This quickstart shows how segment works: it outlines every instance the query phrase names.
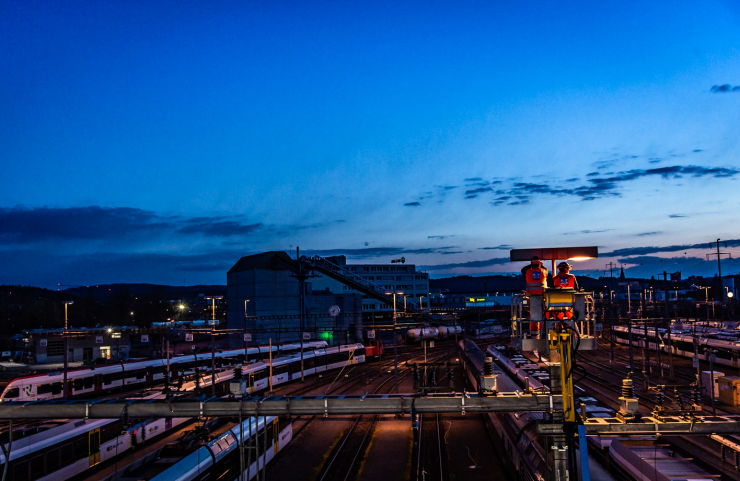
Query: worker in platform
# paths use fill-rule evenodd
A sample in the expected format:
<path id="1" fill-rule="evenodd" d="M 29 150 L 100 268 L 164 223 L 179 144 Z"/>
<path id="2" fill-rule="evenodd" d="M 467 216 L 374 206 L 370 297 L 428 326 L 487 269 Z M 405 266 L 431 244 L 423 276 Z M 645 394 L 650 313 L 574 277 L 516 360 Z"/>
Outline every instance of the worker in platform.
<path id="1" fill-rule="evenodd" d="M 531 263 L 523 268 L 521 272 L 525 276 L 526 282 L 526 295 L 542 295 L 547 287 L 547 279 L 548 271 L 536 255 L 531 259 Z"/>
<path id="2" fill-rule="evenodd" d="M 569 273 L 572 266 L 566 262 L 562 262 L 557 266 L 558 272 L 553 278 L 553 282 L 554 288 L 563 289 L 572 289 L 577 290 L 578 288 L 577 281 L 574 275 Z"/>

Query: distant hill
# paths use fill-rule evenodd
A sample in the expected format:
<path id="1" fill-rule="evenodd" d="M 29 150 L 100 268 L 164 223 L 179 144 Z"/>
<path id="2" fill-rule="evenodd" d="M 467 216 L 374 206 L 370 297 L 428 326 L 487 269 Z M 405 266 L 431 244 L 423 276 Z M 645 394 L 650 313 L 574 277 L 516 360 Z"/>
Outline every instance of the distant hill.
<path id="1" fill-rule="evenodd" d="M 106 284 L 68 288 L 62 291 L 67 294 L 79 297 L 85 297 L 92 296 L 98 303 L 107 303 L 111 295 L 121 291 L 125 291 L 129 294 L 135 297 L 140 296 L 153 296 L 163 300 L 173 300 L 194 298 L 201 294 L 208 296 L 215 295 L 221 295 L 225 296 L 227 289 L 225 285 L 206 285 L 184 286 L 176 286 L 149 284 L 142 283 L 132 284 L 120 283 L 122 284 Z"/>
<path id="2" fill-rule="evenodd" d="M 435 279 L 430 279 L 430 289 L 434 292 L 440 292 L 452 294 L 473 294 L 480 295 L 491 294 L 496 292 L 507 293 L 523 291 L 525 287 L 525 281 L 523 275 L 490 275 L 477 277 L 464 275 L 454 277 Z M 596 279 L 585 276 L 576 276 L 579 286 L 587 290 L 600 289 L 609 285 L 610 278 L 602 278 Z"/>

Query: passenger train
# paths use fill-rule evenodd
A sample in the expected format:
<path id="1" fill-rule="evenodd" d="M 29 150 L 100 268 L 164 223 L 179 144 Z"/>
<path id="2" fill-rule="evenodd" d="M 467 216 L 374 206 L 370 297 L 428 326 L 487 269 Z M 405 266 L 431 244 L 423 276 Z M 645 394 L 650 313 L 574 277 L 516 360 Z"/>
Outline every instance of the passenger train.
<path id="1" fill-rule="evenodd" d="M 508 471 L 517 474 L 516 479 L 528 481 L 544 481 L 548 478 L 547 457 L 547 452 L 536 432 L 536 423 L 543 420 L 543 413 L 490 413 L 485 415 L 485 420 L 492 435 L 491 437 L 498 451 L 506 454 L 501 457 Z M 464 367 L 465 376 L 474 389 L 479 390 L 480 376 L 483 371 L 484 360 L 490 354 L 481 350 L 473 341 L 465 340 L 458 344 L 460 357 Z M 494 366 L 495 371 L 498 371 L 497 384 L 499 391 L 511 392 L 521 389 L 506 373 L 502 372 L 498 366 Z"/>
<path id="2" fill-rule="evenodd" d="M 88 368 L 68 370 L 68 397 L 83 395 L 98 391 L 105 391 L 146 384 L 164 379 L 167 368 L 167 361 L 163 359 L 126 362 Z M 63 398 L 63 373 L 59 372 L 46 373 L 16 378 L 8 384 L 0 397 L 0 401 L 31 401 Z M 210 370 L 211 352 L 173 357 L 169 362 L 171 377 L 177 377 L 177 372 L 192 372 L 196 366 L 202 366 L 201 372 Z M 239 359 L 244 362 L 244 349 L 217 351 L 215 356 L 218 367 L 222 365 L 225 359 Z M 247 361 L 258 359 L 267 355 L 271 349 L 267 346 L 248 348 Z M 300 343 L 289 343 L 271 347 L 278 356 L 280 352 L 300 350 Z M 305 348 L 320 349 L 326 347 L 328 343 L 321 341 L 303 343 Z"/>
<path id="3" fill-rule="evenodd" d="M 239 479 L 240 464 L 239 447 L 242 440 L 245 447 L 245 460 L 244 479 L 248 480 L 257 475 L 258 469 L 263 469 L 292 438 L 292 424 L 288 416 L 275 417 L 250 418 L 233 427 L 212 441 L 183 456 L 178 452 L 182 449 L 176 445 L 167 445 L 156 455 L 156 462 L 143 466 L 144 473 L 133 472 L 131 479 L 149 479 L 153 481 L 192 481 L 220 479 L 227 473 L 231 474 L 227 479 Z M 251 448 L 256 447 L 256 452 Z"/>
<path id="4" fill-rule="evenodd" d="M 716 350 L 714 362 L 727 366 L 738 367 L 740 355 L 740 339 L 728 333 L 713 331 L 701 332 L 697 331 L 696 336 L 689 330 L 672 330 L 669 340 L 666 329 L 658 328 L 658 338 L 654 328 L 648 328 L 649 346 L 650 350 L 669 352 L 669 346 L 673 348 L 673 354 L 681 356 L 693 358 L 695 351 L 695 337 L 696 339 L 696 350 L 700 360 L 709 360 L 706 351 L 709 347 Z M 615 336 L 615 341 L 621 344 L 629 345 L 629 337 L 628 326 L 614 326 Z M 645 336 L 644 327 L 632 326 L 632 343 L 634 347 L 642 347 Z"/>
<path id="5" fill-rule="evenodd" d="M 63 481 L 81 473 L 189 420 L 189 418 L 149 419 L 125 429 L 121 420 L 80 420 L 68 422 L 20 440 L 14 440 L 10 455 L 9 473 L 5 481 Z M 304 373 L 308 375 L 365 362 L 364 346 L 360 343 L 323 348 L 304 352 Z M 300 377 L 300 354 L 293 354 L 287 357 L 273 358 L 272 386 L 281 384 Z M 269 361 L 250 364 L 242 368 L 243 377 L 248 380 L 249 392 L 253 393 L 266 389 L 270 381 Z M 226 381 L 233 379 L 234 369 L 228 369 L 216 374 L 218 392 L 225 394 L 228 390 Z M 163 394 L 155 390 L 140 399 L 144 400 L 162 398 Z M 182 386 L 182 391 L 186 392 L 195 389 L 196 381 L 190 381 Z M 6 458 L 0 453 L 0 470 L 4 469 Z M 275 438 L 284 441 L 284 428 L 280 428 L 279 436 Z M 203 378 L 201 385 L 210 383 L 209 378 Z M 268 417 L 268 425 L 275 422 Z M 176 479 L 202 479 L 198 478 L 171 478 Z"/>

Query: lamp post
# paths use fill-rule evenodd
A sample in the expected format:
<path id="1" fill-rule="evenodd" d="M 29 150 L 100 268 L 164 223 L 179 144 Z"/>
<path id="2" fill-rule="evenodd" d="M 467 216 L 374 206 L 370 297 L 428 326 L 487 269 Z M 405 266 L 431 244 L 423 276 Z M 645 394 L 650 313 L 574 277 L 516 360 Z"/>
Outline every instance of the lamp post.
<path id="1" fill-rule="evenodd" d="M 68 390 L 68 380 L 67 376 L 68 366 L 68 339 L 67 335 L 68 325 L 68 306 L 75 303 L 72 301 L 64 301 L 65 319 L 64 331 L 63 335 L 64 341 L 64 363 L 63 384 L 64 394 L 63 399 L 67 400 Z"/>
<path id="2" fill-rule="evenodd" d="M 396 300 L 396 294 L 403 295 L 403 292 L 393 292 L 393 336 L 394 358 L 394 371 L 395 389 L 395 393 L 398 394 L 398 373 L 397 350 L 396 322 L 397 315 Z M 387 295 L 392 293 L 386 293 Z"/>
<path id="3" fill-rule="evenodd" d="M 244 306 L 244 329 L 243 336 L 245 351 L 245 356 L 244 361 L 246 365 L 248 358 L 248 352 L 247 329 L 248 306 L 249 299 L 245 299 Z"/>
<path id="4" fill-rule="evenodd" d="M 211 376 L 212 394 L 214 396 L 216 395 L 215 368 L 215 323 L 216 318 L 215 315 L 215 311 L 216 299 L 223 299 L 223 296 L 210 296 L 204 298 L 212 300 L 212 315 L 211 338 L 212 370 Z"/>

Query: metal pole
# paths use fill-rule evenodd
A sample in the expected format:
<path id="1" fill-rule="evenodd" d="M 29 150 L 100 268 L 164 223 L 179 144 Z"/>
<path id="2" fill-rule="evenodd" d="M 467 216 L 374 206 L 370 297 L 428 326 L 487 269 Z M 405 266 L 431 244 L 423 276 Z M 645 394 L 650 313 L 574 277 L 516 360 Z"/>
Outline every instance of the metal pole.
<path id="1" fill-rule="evenodd" d="M 720 251 L 720 240 L 718 237 L 717 242 L 717 248 L 718 270 L 718 274 L 720 286 L 720 300 L 724 302 L 724 289 L 722 280 L 720 256 L 721 256 Z"/>
<path id="2" fill-rule="evenodd" d="M 9 441 L 8 448 L 6 454 L 6 460 L 4 468 L 2 477 L 2 481 L 5 481 L 10 463 L 10 456 L 12 447 L 13 437 L 13 421 L 11 418 L 9 421 Z"/>
<path id="3" fill-rule="evenodd" d="M 247 473 L 247 480 L 252 479 L 250 478 L 251 470 L 251 462 L 252 446 L 251 448 L 252 440 L 251 442 L 252 436 L 252 431 L 251 426 L 252 428 L 251 422 L 252 418 L 250 417 L 248 420 L 249 431 L 247 441 L 250 445 L 247 449 L 247 463 L 246 467 Z"/>
<path id="4" fill-rule="evenodd" d="M 166 343 L 166 365 L 167 373 L 166 371 L 167 380 L 171 379 L 170 378 L 170 355 L 169 340 L 167 340 Z"/>
<path id="5" fill-rule="evenodd" d="M 68 396 L 68 378 L 67 374 L 68 368 L 68 342 L 67 333 L 65 328 L 64 339 L 64 365 L 63 382 L 64 394 L 63 399 L 66 400 Z"/>
<path id="6" fill-rule="evenodd" d="M 393 319 L 393 336 L 394 358 L 394 366 L 395 388 L 395 393 L 398 394 L 398 365 L 397 356 L 396 321 L 396 296 L 394 292 L 393 297 L 394 302 Z"/>
<path id="7" fill-rule="evenodd" d="M 215 376 L 216 372 L 215 367 L 215 322 L 211 330 L 211 339 L 212 357 L 211 361 L 212 373 L 211 377 L 212 391 L 212 395 L 215 396 L 216 394 L 216 380 Z M 215 306 L 215 299 L 214 304 Z"/>
<path id="8" fill-rule="evenodd" d="M 305 330 L 305 277 L 303 271 L 303 265 L 300 261 L 298 246 L 296 249 L 296 258 L 299 262 L 299 290 L 300 288 L 299 297 L 299 315 L 300 333 L 299 337 L 300 343 L 300 355 L 301 377 L 301 382 L 305 383 L 304 370 L 304 357 L 303 334 Z"/>
<path id="9" fill-rule="evenodd" d="M 244 361 L 245 365 L 248 361 L 248 343 L 246 334 L 247 334 L 248 311 L 247 309 L 249 300 L 245 300 L 245 305 L 244 326 L 243 339 L 245 350 L 245 354 Z"/>
<path id="10" fill-rule="evenodd" d="M 264 440 L 263 463 L 263 468 L 262 481 L 265 481 L 266 477 L 266 461 L 267 463 L 266 455 L 268 446 L 267 445 L 267 431 L 268 427 L 267 416 L 263 417 L 264 425 L 264 434 L 263 438 Z"/>
<path id="11" fill-rule="evenodd" d="M 272 393 L 273 387 L 273 381 L 272 376 L 273 376 L 272 355 L 272 349 L 271 338 L 269 338 L 269 382 L 270 394 Z"/>
<path id="12" fill-rule="evenodd" d="M 696 373 L 697 385 L 698 389 L 701 389 L 701 379 L 700 364 L 698 354 L 698 340 L 696 336 L 695 327 L 695 322 L 694 325 L 694 333 L 693 337 L 694 353 L 694 357 L 696 364 Z"/>
<path id="13" fill-rule="evenodd" d="M 630 365 L 630 369 L 634 369 L 633 343 L 632 326 L 632 320 L 628 318 L 628 333 L 629 349 Z"/>
<path id="14" fill-rule="evenodd" d="M 709 392 L 711 397 L 712 405 L 712 410 L 713 416 L 716 416 L 715 393 L 714 395 L 715 382 L 713 366 L 714 362 L 714 353 L 717 352 L 713 349 L 710 349 L 706 351 L 709 355 L 710 359 L 709 358 L 710 364 L 710 381 Z"/>
<path id="15" fill-rule="evenodd" d="M 239 416 L 240 434 L 239 446 L 240 454 L 239 452 L 240 464 L 240 471 L 239 480 L 244 481 L 244 446 L 243 442 L 244 438 L 243 434 L 244 432 L 244 426 L 242 418 L 242 412 L 240 408 Z"/>

